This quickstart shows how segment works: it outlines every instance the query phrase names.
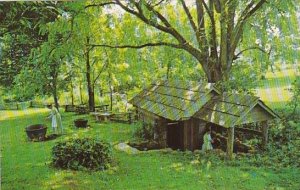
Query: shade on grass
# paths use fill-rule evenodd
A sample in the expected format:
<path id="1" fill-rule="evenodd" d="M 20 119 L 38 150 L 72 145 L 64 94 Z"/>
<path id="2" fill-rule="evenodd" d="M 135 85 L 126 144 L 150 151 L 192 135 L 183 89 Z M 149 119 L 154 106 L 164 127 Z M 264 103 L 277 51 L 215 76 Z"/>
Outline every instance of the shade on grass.
<path id="1" fill-rule="evenodd" d="M 75 136 L 83 137 L 88 136 L 103 139 L 109 142 L 114 143 L 130 140 L 136 126 L 116 123 L 99 124 L 94 122 L 93 118 L 86 116 L 92 128 L 88 129 L 77 129 L 73 127 L 73 120 L 82 116 L 77 116 L 70 113 L 62 115 L 67 134 L 54 140 L 43 142 L 28 142 L 24 130 L 25 126 L 34 123 L 47 123 L 50 127 L 50 121 L 43 120 L 46 114 L 41 108 L 40 113 L 36 110 L 32 113 L 33 110 L 27 110 L 14 112 L 14 117 L 0 121 L 0 128 L 2 163 L 2 188 L 7 189 L 120 189 L 233 189 L 258 189 L 282 187 L 289 189 L 296 189 L 300 184 L 299 180 L 300 172 L 296 169 L 287 169 L 276 171 L 260 167 L 261 168 L 252 167 L 247 165 L 238 167 L 230 165 L 225 162 L 220 163 L 212 159 L 198 157 L 196 154 L 179 152 L 152 152 L 130 155 L 122 152 L 114 151 L 114 157 L 117 164 L 109 170 L 102 172 L 94 172 L 90 173 L 86 172 L 65 170 L 59 170 L 49 167 L 51 160 L 51 149 L 55 142 Z M 7 112 L 1 110 L 1 114 L 7 114 Z"/>

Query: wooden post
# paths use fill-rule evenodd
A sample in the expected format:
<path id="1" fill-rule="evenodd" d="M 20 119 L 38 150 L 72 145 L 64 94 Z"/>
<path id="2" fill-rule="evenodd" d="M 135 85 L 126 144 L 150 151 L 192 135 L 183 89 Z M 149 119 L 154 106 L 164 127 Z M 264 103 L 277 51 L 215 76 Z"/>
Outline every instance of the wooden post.
<path id="1" fill-rule="evenodd" d="M 227 137 L 228 135 L 227 142 L 227 155 L 228 159 L 232 159 L 233 158 L 233 154 L 234 138 L 234 127 L 231 127 L 227 129 Z"/>
<path id="2" fill-rule="evenodd" d="M 161 146 L 164 148 L 168 147 L 167 146 L 167 121 L 164 119 L 160 119 L 159 128 L 160 126 L 161 139 L 162 141 Z"/>
<path id="3" fill-rule="evenodd" d="M 128 112 L 128 121 L 130 125 L 132 122 L 132 113 L 130 112 Z"/>
<path id="4" fill-rule="evenodd" d="M 268 139 L 268 123 L 267 121 L 263 121 L 262 124 L 262 147 L 265 149 L 267 145 Z"/>
<path id="5" fill-rule="evenodd" d="M 187 148 L 187 128 L 186 121 L 183 121 L 182 128 L 183 126 L 183 149 L 186 150 Z"/>

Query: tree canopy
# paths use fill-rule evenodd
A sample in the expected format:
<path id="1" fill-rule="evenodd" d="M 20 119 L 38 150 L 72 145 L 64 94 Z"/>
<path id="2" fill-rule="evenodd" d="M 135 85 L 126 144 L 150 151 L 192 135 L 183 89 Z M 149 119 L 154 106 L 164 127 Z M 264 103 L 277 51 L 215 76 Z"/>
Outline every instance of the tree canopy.
<path id="1" fill-rule="evenodd" d="M 278 62 L 293 63 L 299 59 L 297 51 L 299 44 L 299 36 L 297 30 L 298 23 L 296 14 L 297 10 L 295 1 L 289 0 L 284 2 L 276 0 L 271 2 L 262 0 L 243 1 L 213 0 L 187 1 L 165 0 L 150 1 L 142 0 L 138 1 L 101 0 L 97 1 L 63 2 L 54 3 L 50 2 L 37 3 L 33 2 L 17 2 L 0 4 L 5 11 L 1 11 L 1 47 L 2 51 L 0 76 L 1 86 L 9 87 L 25 94 L 18 93 L 22 100 L 30 98 L 34 94 L 58 94 L 69 91 L 82 95 L 82 89 L 86 87 L 88 96 L 89 106 L 93 108 L 95 96 L 112 91 L 133 93 L 155 79 L 168 78 L 188 79 L 197 81 L 204 80 L 211 82 L 220 82 L 228 89 L 248 90 L 257 86 L 257 81 L 264 78 L 266 72 L 269 67 L 273 68 Z M 54 93 L 54 86 L 56 86 L 58 93 Z M 29 73 L 35 73 L 31 77 Z"/>

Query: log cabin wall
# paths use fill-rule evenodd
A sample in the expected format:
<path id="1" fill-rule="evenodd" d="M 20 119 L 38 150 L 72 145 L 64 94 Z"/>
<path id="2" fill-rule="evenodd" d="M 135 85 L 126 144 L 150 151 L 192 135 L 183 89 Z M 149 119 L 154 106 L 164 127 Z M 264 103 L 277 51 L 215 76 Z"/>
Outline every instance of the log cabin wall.
<path id="1" fill-rule="evenodd" d="M 152 125 L 154 129 L 154 140 L 159 144 L 161 148 L 166 148 L 167 146 L 167 130 L 166 126 L 167 122 L 165 118 L 160 117 L 146 110 L 140 109 L 138 109 L 138 111 L 139 119 L 145 123 L 148 123 Z"/>
<path id="2" fill-rule="evenodd" d="M 166 119 L 162 118 L 158 118 L 160 119 L 156 119 L 155 124 L 155 131 L 154 129 L 155 136 L 154 140 L 159 144 L 161 148 L 166 148 L 167 146 L 167 123 Z"/>
<path id="3" fill-rule="evenodd" d="M 191 119 L 184 121 L 183 122 L 183 149 L 190 150 L 192 151 L 197 149 L 200 150 L 201 150 L 202 145 L 203 141 L 203 134 L 204 136 L 206 122 L 203 121 L 195 118 L 191 118 Z"/>

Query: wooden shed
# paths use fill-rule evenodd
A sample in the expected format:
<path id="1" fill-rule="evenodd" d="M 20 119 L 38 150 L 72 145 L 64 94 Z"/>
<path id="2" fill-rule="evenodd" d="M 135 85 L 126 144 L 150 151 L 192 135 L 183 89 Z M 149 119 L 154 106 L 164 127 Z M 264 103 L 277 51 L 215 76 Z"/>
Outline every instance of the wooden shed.
<path id="1" fill-rule="evenodd" d="M 170 147 L 174 149 L 190 150 L 201 149 L 205 126 L 209 123 L 227 130 L 227 154 L 231 157 L 233 152 L 234 128 L 243 124 L 258 122 L 263 122 L 264 126 L 261 131 L 255 131 L 261 134 L 265 145 L 267 141 L 268 128 L 267 121 L 279 117 L 257 97 L 248 95 L 224 93 L 221 94 L 214 84 L 190 81 L 170 80 L 164 80 L 152 84 L 129 101 L 137 108 L 139 119 L 152 125 L 155 129 L 155 140 L 159 143 L 161 147 Z M 240 128 L 246 132 L 255 130 L 244 128 Z"/>

